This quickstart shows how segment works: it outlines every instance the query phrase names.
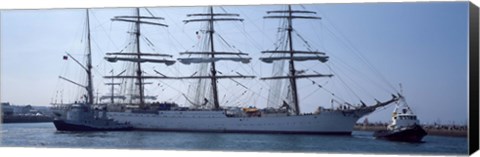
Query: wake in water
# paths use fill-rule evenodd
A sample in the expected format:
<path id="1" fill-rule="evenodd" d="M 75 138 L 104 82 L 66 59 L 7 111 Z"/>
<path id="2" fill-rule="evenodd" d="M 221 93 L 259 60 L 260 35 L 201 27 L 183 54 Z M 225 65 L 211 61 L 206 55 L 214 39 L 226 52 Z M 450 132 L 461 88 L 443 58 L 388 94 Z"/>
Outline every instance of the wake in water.
<path id="1" fill-rule="evenodd" d="M 356 132 L 352 132 L 352 137 L 356 138 L 367 139 L 375 139 L 372 135 L 372 133 L 366 132 L 362 132 L 354 131 Z"/>

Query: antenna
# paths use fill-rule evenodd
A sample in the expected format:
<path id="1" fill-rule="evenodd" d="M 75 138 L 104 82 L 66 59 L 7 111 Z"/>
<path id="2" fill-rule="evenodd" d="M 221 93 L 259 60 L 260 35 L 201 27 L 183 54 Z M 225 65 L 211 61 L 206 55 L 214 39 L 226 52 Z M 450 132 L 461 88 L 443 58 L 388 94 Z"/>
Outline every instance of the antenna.
<path id="1" fill-rule="evenodd" d="M 402 83 L 399 83 L 400 90 L 400 94 L 403 95 L 403 90 Z"/>

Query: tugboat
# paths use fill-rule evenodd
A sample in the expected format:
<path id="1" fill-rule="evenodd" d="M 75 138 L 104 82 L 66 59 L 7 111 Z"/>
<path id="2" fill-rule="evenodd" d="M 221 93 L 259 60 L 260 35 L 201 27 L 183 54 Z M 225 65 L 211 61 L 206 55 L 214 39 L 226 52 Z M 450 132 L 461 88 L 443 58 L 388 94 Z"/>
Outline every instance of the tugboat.
<path id="1" fill-rule="evenodd" d="M 127 123 L 119 123 L 111 119 L 107 118 L 105 109 L 100 109 L 96 108 L 92 109 L 89 104 L 84 103 L 79 104 L 75 104 L 71 105 L 66 112 L 65 119 L 55 119 L 53 122 L 57 130 L 62 131 L 126 131 L 131 130 L 134 128 Z"/>
<path id="2" fill-rule="evenodd" d="M 392 115 L 392 124 L 388 125 L 387 130 L 376 131 L 373 136 L 379 139 L 383 139 L 392 141 L 413 142 L 421 142 L 422 138 L 427 135 L 427 132 L 419 125 L 419 121 L 416 115 L 415 115 L 407 104 L 404 97 L 400 94 L 400 103 L 397 104 Z"/>
<path id="3" fill-rule="evenodd" d="M 87 91 L 87 95 L 84 96 L 85 102 L 80 103 L 68 104 L 68 107 L 56 109 L 53 110 L 55 117 L 53 122 L 57 130 L 62 131 L 120 131 L 131 130 L 134 128 L 128 123 L 120 123 L 111 119 L 107 117 L 106 112 L 106 107 L 95 107 L 93 100 L 93 91 L 92 76 L 91 67 L 92 69 L 91 60 L 90 35 L 89 22 L 89 13 L 87 9 L 86 13 L 87 21 L 86 19 L 87 30 L 88 34 L 87 35 L 88 40 L 87 45 L 88 50 L 87 53 L 87 59 L 86 66 L 79 63 L 74 57 L 67 53 L 68 57 L 69 56 L 84 68 L 87 74 L 87 85 L 83 85 L 70 80 L 63 77 L 58 77 L 79 86 L 83 87 Z M 64 59 L 68 58 L 65 55 Z"/>

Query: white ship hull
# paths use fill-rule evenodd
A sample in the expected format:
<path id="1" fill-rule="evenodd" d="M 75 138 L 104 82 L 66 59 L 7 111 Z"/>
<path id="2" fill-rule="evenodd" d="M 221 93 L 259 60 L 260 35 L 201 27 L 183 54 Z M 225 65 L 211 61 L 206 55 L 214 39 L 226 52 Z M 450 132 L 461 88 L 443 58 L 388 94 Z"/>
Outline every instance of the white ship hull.
<path id="1" fill-rule="evenodd" d="M 326 111 L 318 114 L 298 115 L 276 115 L 256 117 L 227 117 L 223 111 L 159 111 L 158 114 L 154 113 L 141 113 L 119 112 L 110 112 L 106 115 L 121 123 L 125 122 L 130 123 L 135 129 L 146 130 L 175 131 L 213 132 L 235 132 L 258 133 L 290 133 L 313 134 L 350 134 L 357 120 L 370 112 L 366 110 L 346 111 L 337 110 L 335 111 Z"/>

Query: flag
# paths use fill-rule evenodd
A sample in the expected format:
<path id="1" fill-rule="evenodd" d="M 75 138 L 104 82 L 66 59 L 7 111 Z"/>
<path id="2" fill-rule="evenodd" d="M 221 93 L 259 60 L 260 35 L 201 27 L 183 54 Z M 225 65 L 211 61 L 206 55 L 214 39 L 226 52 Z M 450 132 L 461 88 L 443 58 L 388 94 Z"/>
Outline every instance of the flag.
<path id="1" fill-rule="evenodd" d="M 64 60 L 68 60 L 68 56 L 65 56 L 64 54 L 63 59 Z"/>

